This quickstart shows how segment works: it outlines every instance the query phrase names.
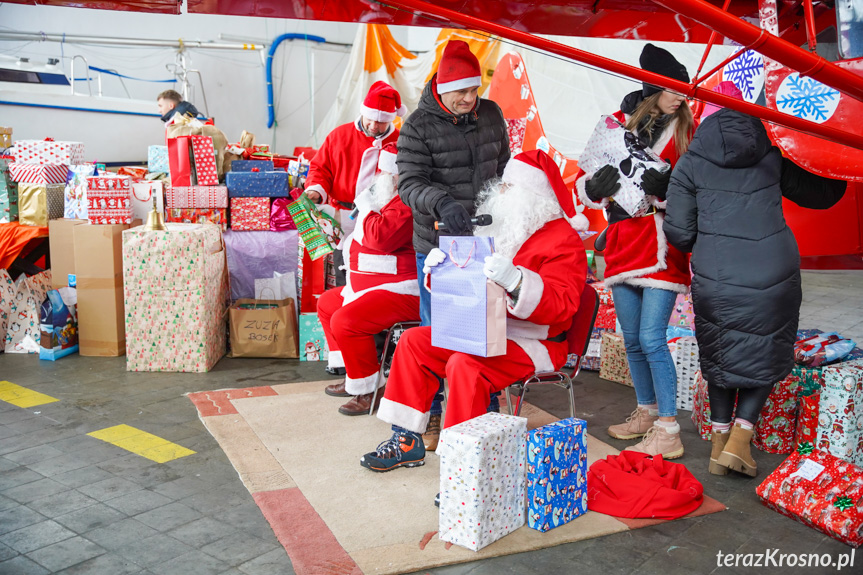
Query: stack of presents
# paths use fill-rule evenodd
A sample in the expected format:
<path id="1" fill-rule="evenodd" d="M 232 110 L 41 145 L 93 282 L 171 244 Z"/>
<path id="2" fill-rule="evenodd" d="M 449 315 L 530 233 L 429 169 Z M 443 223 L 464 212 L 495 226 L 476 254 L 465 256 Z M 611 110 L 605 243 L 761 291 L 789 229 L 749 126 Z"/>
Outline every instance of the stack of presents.
<path id="1" fill-rule="evenodd" d="M 13 280 L 5 270 L 0 270 L 0 351 L 40 354 L 43 359 L 56 359 L 75 352 L 90 356 L 126 356 L 128 371 L 207 372 L 228 352 L 237 357 L 276 357 L 326 360 L 325 340 L 315 312 L 317 297 L 334 282 L 331 255 L 338 240 L 337 224 L 306 202 L 297 202 L 290 194 L 308 174 L 307 160 L 270 154 L 265 146 L 254 146 L 254 136 L 220 151 L 214 137 L 200 133 L 166 138 L 166 144 L 148 148 L 148 166 L 111 168 L 87 161 L 83 142 L 11 140 L 10 131 L 0 127 L 4 153 L 0 158 L 0 222 L 48 228 L 51 270 Z M 301 338 L 306 353 L 299 355 Z"/>
<path id="2" fill-rule="evenodd" d="M 766 506 L 855 547 L 863 543 L 863 351 L 852 341 L 836 333 L 824 333 L 816 328 L 798 331 L 795 352 L 796 364 L 790 375 L 775 385 L 760 415 L 753 439 L 754 446 L 765 452 L 791 455 L 757 489 L 758 494 Z M 706 440 L 712 439 L 707 383 L 700 372 L 690 296 L 680 295 L 668 329 L 668 343 L 675 361 L 678 381 L 677 408 L 692 411 L 692 420 L 700 436 Z M 614 308 L 610 290 L 600 282 L 592 284 L 600 296 L 600 307 L 589 350 L 581 367 L 587 369 L 598 369 L 601 378 L 632 386 L 622 336 L 615 329 Z"/>

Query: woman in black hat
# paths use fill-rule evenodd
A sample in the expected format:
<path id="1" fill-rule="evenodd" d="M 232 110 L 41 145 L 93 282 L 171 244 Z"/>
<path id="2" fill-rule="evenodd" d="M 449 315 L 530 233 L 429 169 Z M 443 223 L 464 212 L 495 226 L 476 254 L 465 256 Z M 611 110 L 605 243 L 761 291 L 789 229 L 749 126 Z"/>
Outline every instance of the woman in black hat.
<path id="1" fill-rule="evenodd" d="M 679 437 L 680 426 L 676 423 L 676 371 L 666 340 L 666 329 L 678 293 L 686 293 L 690 284 L 688 256 L 667 243 L 662 227 L 670 169 L 662 173 L 654 169 L 643 172 L 641 185 L 652 206 L 645 216 L 632 217 L 613 200 L 623 177 L 631 177 L 633 170 L 624 163 L 618 166 L 606 165 L 590 176 L 580 170 L 576 180 L 576 189 L 581 201 L 588 207 L 605 210 L 609 224 L 606 233 L 605 264 L 605 284 L 611 287 L 617 315 L 621 325 L 630 369 L 637 398 L 637 407 L 624 423 L 609 427 L 608 434 L 619 439 L 643 438 L 641 442 L 627 449 L 671 459 L 682 456 L 684 449 Z M 679 157 L 685 153 L 695 131 L 696 123 L 684 96 L 644 83 L 642 89 L 628 94 L 614 115 L 633 135 L 673 167 Z M 640 64 L 643 69 L 684 82 L 690 82 L 687 70 L 668 51 L 646 43 L 640 57 Z"/>

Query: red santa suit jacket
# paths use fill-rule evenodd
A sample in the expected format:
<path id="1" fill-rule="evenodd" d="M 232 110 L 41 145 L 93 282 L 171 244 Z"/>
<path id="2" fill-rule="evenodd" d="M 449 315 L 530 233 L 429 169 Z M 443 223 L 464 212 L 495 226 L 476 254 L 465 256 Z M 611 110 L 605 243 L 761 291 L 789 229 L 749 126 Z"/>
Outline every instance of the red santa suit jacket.
<path id="1" fill-rule="evenodd" d="M 372 209 L 359 211 L 354 232 L 346 239 L 343 250 L 346 255 L 346 285 L 342 292 L 345 305 L 374 290 L 384 290 L 395 293 L 419 296 L 417 277 L 416 255 L 412 244 L 413 222 L 411 211 L 397 195 L 378 211 Z"/>
<path id="2" fill-rule="evenodd" d="M 352 123 L 344 124 L 334 129 L 327 137 L 319 150 L 311 161 L 305 187 L 306 191 L 316 191 L 320 193 L 325 203 L 329 203 L 338 209 L 345 209 L 337 202 L 353 203 L 355 196 L 371 184 L 377 168 L 380 151 L 383 145 L 397 142 L 399 132 L 390 124 L 388 131 L 384 137 L 374 138 L 366 135 L 362 129 L 361 117 Z"/>
<path id="3" fill-rule="evenodd" d="M 525 241 L 513 259 L 513 264 L 522 271 L 523 277 L 516 302 L 509 299 L 507 309 L 507 338 L 520 346 L 531 359 L 537 371 L 552 371 L 563 366 L 567 355 L 567 345 L 565 341 L 557 342 L 548 340 L 561 334 L 569 328 L 580 301 L 586 278 L 587 262 L 583 243 L 578 234 L 566 219 L 558 218 L 547 223 Z"/>
<path id="4" fill-rule="evenodd" d="M 625 282 L 636 286 L 661 288 L 682 293 L 686 292 L 691 282 L 689 270 L 689 256 L 668 243 L 663 231 L 664 211 L 637 218 L 628 218 L 610 225 L 606 238 L 606 248 L 604 254 L 606 266 L 604 283 L 608 286 Z M 679 158 L 674 137 L 675 119 L 666 128 L 652 149 L 673 167 Z M 594 202 L 586 195 L 585 184 L 588 178 L 583 170 L 579 170 L 576 180 L 576 189 L 581 202 L 590 208 L 603 209 L 609 204 L 605 197 L 601 202 Z M 653 196 L 648 196 L 649 201 L 658 209 L 665 209 L 665 202 Z M 613 115 L 622 123 L 626 123 L 629 117 L 619 110 Z"/>

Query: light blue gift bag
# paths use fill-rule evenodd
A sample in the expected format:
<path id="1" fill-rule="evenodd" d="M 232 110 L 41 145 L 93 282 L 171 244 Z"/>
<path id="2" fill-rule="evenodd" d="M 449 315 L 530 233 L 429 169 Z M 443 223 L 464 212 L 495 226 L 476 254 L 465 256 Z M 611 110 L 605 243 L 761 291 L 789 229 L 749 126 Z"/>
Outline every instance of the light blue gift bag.
<path id="1" fill-rule="evenodd" d="M 447 256 L 444 262 L 431 269 L 431 330 L 433 346 L 483 357 L 491 357 L 506 354 L 506 305 L 504 288 L 488 279 L 483 272 L 484 259 L 494 253 L 493 238 L 466 236 L 440 236 L 439 247 Z"/>

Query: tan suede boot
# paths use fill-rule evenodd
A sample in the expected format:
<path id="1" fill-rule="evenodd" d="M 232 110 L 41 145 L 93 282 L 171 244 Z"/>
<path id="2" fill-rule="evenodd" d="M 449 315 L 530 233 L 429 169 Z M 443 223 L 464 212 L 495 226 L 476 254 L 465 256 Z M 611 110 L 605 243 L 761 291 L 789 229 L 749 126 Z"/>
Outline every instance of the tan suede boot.
<path id="1" fill-rule="evenodd" d="M 726 445 L 730 436 L 730 430 L 724 433 L 712 432 L 712 447 L 708 469 L 709 473 L 716 475 L 728 475 L 729 469 L 719 464 L 718 459 Z"/>
<path id="2" fill-rule="evenodd" d="M 680 427 L 677 423 L 671 428 L 656 424 L 651 427 L 651 428 L 644 436 L 641 442 L 635 445 L 625 448 L 624 451 L 631 451 L 635 452 L 646 453 L 653 456 L 662 454 L 663 459 L 669 460 L 681 457 L 684 453 L 684 447 L 679 437 Z"/>
<path id="3" fill-rule="evenodd" d="M 427 451 L 435 451 L 439 440 L 441 429 L 441 415 L 431 415 L 426 430 L 422 435 L 424 446 Z"/>
<path id="4" fill-rule="evenodd" d="M 624 440 L 638 438 L 643 436 L 652 428 L 654 423 L 659 418 L 656 416 L 650 416 L 648 408 L 637 407 L 626 420 L 624 423 L 610 426 L 607 431 L 611 437 Z"/>
<path id="5" fill-rule="evenodd" d="M 754 430 L 748 430 L 741 427 L 740 424 L 736 424 L 731 429 L 730 436 L 725 446 L 717 460 L 718 464 L 732 470 L 753 477 L 757 476 L 757 465 L 752 457 L 750 445 Z"/>

